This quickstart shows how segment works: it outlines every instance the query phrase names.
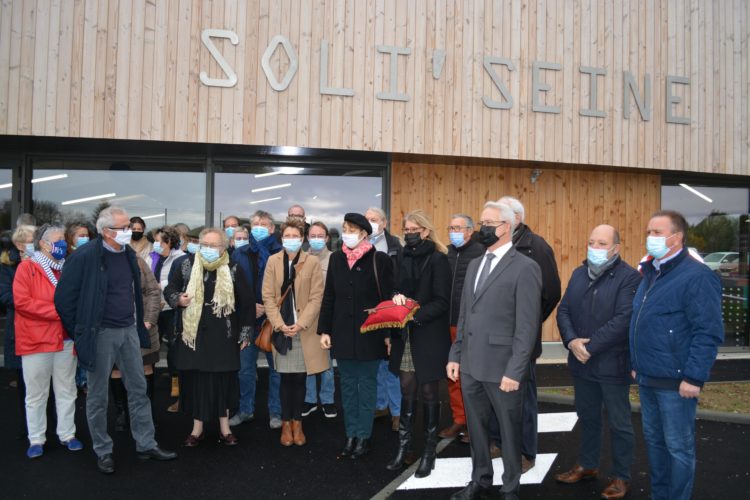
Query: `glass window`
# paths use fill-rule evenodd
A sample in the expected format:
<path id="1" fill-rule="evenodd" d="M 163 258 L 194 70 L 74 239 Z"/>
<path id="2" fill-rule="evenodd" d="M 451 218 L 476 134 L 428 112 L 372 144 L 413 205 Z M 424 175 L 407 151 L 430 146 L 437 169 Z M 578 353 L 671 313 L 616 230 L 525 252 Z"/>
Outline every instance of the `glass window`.
<path id="1" fill-rule="evenodd" d="M 138 170 L 122 164 L 105 165 L 92 162 L 59 162 L 56 166 L 52 162 L 34 163 L 32 182 L 33 200 L 33 212 L 39 224 L 47 222 L 90 221 L 95 222 L 99 211 L 109 205 L 118 205 L 127 210 L 129 215 L 142 217 L 149 228 L 181 222 L 193 227 L 205 224 L 205 174 L 195 169 L 191 171 L 183 165 L 150 170 Z"/>
<path id="2" fill-rule="evenodd" d="M 749 345 L 750 325 L 748 314 L 748 249 L 750 241 L 750 218 L 748 214 L 750 202 L 750 189 L 745 187 L 729 187 L 703 186 L 696 184 L 677 183 L 662 186 L 662 208 L 676 210 L 685 216 L 689 225 L 688 236 L 688 245 L 701 255 L 706 265 L 721 277 L 723 295 L 722 300 L 726 347 L 745 347 Z"/>
<path id="3" fill-rule="evenodd" d="M 0 231 L 9 230 L 12 225 L 11 217 L 12 207 L 12 169 L 4 166 L 0 163 Z"/>
<path id="4" fill-rule="evenodd" d="M 253 212 L 261 210 L 271 213 L 278 225 L 285 220 L 290 206 L 298 204 L 304 208 L 307 223 L 321 221 L 328 227 L 332 237 L 332 248 L 337 248 L 338 237 L 345 212 L 363 212 L 370 206 L 382 207 L 382 169 L 377 167 L 273 166 L 251 166 L 222 167 L 214 179 L 215 198 L 214 203 L 215 224 L 220 225 L 223 219 L 230 215 L 239 216 L 245 223 Z"/>

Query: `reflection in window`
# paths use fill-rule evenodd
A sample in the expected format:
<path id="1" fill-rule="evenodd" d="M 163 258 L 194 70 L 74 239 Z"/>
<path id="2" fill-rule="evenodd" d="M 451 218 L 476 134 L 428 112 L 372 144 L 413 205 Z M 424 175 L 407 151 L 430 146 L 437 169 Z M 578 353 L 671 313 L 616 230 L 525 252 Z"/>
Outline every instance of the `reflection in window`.
<path id="1" fill-rule="evenodd" d="M 12 190 L 12 170 L 9 168 L 4 168 L 0 167 L 0 231 L 8 230 L 12 227 L 11 214 Z"/>
<path id="2" fill-rule="evenodd" d="M 377 168 L 343 168 L 309 167 L 243 167 L 241 173 L 216 173 L 215 178 L 215 224 L 219 224 L 227 215 L 235 215 L 246 220 L 254 212 L 261 210 L 271 213 L 277 223 L 285 220 L 289 207 L 294 204 L 300 204 L 305 210 L 307 223 L 320 221 L 328 226 L 334 241 L 343 221 L 344 214 L 353 211 L 363 213 L 370 206 L 381 206 L 381 195 L 382 185 L 381 170 Z"/>
<path id="3" fill-rule="evenodd" d="M 749 346 L 750 324 L 748 314 L 748 251 L 750 244 L 750 219 L 748 215 L 750 199 L 750 189 L 742 187 L 722 187 L 682 184 L 662 186 L 662 208 L 680 211 L 685 216 L 689 224 L 688 235 L 688 245 L 698 251 L 704 259 L 706 265 L 721 278 L 723 295 L 722 302 L 725 331 L 725 346 Z"/>
<path id="4" fill-rule="evenodd" d="M 142 217 L 150 228 L 181 222 L 193 227 L 205 224 L 205 174 L 198 172 L 184 172 L 175 167 L 174 171 L 90 170 L 63 169 L 34 169 L 32 181 L 33 197 L 33 212 L 39 224 L 50 222 L 66 223 L 70 221 L 95 221 L 100 211 L 110 205 L 118 205 L 127 210 L 129 215 Z"/>

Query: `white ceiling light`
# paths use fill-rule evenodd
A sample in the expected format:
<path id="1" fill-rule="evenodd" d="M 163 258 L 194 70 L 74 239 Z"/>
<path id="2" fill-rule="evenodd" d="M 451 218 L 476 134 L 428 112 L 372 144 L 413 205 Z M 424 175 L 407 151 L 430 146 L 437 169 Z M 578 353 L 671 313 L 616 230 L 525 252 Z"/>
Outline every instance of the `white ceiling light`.
<path id="1" fill-rule="evenodd" d="M 271 172 L 259 174 L 254 175 L 255 178 L 260 178 L 267 177 L 284 174 L 285 175 L 292 175 L 300 173 L 304 171 L 304 167 L 280 167 L 276 170 Z"/>
<path id="2" fill-rule="evenodd" d="M 68 178 L 68 174 L 57 174 L 59 175 L 55 175 L 37 178 L 31 180 L 32 184 L 44 182 L 61 179 Z"/>
<path id="3" fill-rule="evenodd" d="M 148 216 L 144 216 L 140 218 L 144 220 L 145 220 L 162 217 L 164 217 L 167 215 L 164 213 L 160 213 L 162 214 L 157 214 Z"/>
<path id="4" fill-rule="evenodd" d="M 678 184 L 685 189 L 709 203 L 713 203 L 713 200 L 704 194 L 690 186 L 686 184 L 682 183 Z"/>
<path id="5" fill-rule="evenodd" d="M 252 201 L 249 203 L 252 205 L 265 202 L 279 200 L 281 199 L 280 195 L 279 197 L 276 197 L 258 200 Z"/>
<path id="6" fill-rule="evenodd" d="M 8 184 L 4 184 L 0 185 L 0 189 L 4 189 L 12 187 L 12 183 L 6 183 Z"/>
<path id="7" fill-rule="evenodd" d="M 376 197 L 381 197 L 382 195 L 382 193 L 379 193 L 374 196 Z"/>
<path id="8" fill-rule="evenodd" d="M 69 205 L 91 201 L 107 198 L 111 198 L 116 196 L 116 193 L 110 193 L 88 197 L 77 199 L 70 200 L 62 202 L 61 205 Z"/>
<path id="9" fill-rule="evenodd" d="M 259 188 L 252 189 L 251 192 L 254 193 L 260 192 L 289 187 L 291 186 L 291 183 L 284 183 L 286 184 L 282 184 L 270 186 Z"/>

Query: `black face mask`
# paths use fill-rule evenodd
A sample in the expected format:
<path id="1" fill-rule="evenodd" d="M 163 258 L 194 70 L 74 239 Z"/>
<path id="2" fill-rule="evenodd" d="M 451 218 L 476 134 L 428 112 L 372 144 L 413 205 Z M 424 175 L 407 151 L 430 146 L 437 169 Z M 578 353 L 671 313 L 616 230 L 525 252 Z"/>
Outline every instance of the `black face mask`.
<path id="1" fill-rule="evenodd" d="M 479 240 L 485 247 L 489 247 L 495 244 L 500 238 L 495 234 L 497 228 L 495 227 L 482 225 L 479 230 L 480 236 Z"/>
<path id="2" fill-rule="evenodd" d="M 134 241 L 138 241 L 142 239 L 144 235 L 144 232 L 142 231 L 133 231 L 132 234 L 131 239 Z"/>
<path id="3" fill-rule="evenodd" d="M 421 235 L 417 233 L 409 233 L 404 236 L 404 239 L 407 246 L 413 248 L 417 246 L 421 243 L 422 239 L 421 240 Z"/>

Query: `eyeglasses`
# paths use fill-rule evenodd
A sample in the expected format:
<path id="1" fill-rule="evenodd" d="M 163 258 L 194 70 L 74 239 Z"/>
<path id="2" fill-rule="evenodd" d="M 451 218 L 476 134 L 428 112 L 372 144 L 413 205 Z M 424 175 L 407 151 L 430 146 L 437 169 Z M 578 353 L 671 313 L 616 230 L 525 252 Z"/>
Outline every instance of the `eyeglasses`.
<path id="1" fill-rule="evenodd" d="M 113 231 L 126 231 L 131 229 L 132 227 L 133 226 L 129 224 L 121 227 L 109 227 L 107 228 Z"/>
<path id="2" fill-rule="evenodd" d="M 466 226 L 448 226 L 447 230 L 448 229 L 451 232 L 459 232 L 464 230 L 465 229 L 471 229 L 470 227 Z"/>
<path id="3" fill-rule="evenodd" d="M 425 229 L 420 227 L 412 228 L 408 228 L 404 227 L 403 229 L 403 233 L 406 234 L 413 234 L 420 233 Z"/>
<path id="4" fill-rule="evenodd" d="M 481 220 L 480 219 L 479 224 L 483 226 L 494 227 L 498 227 L 504 224 L 508 224 L 508 222 L 506 221 L 497 221 Z"/>
<path id="5" fill-rule="evenodd" d="M 220 244 L 215 245 L 211 245 L 204 243 L 202 243 L 200 244 L 201 248 L 210 248 L 216 250 L 221 250 L 225 248 L 224 246 Z"/>

